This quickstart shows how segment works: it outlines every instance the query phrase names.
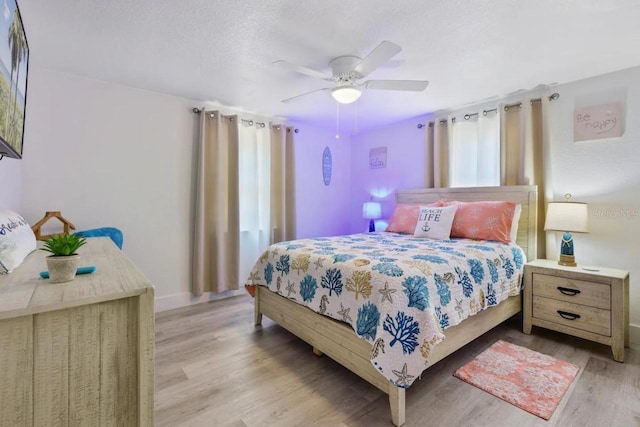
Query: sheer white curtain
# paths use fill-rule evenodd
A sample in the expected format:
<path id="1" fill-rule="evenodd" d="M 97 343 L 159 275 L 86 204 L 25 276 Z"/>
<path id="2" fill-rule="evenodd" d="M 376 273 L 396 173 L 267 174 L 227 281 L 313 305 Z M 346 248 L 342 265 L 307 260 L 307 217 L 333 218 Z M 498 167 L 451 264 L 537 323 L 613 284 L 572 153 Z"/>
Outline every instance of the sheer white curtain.
<path id="1" fill-rule="evenodd" d="M 451 187 L 490 186 L 500 185 L 500 113 L 489 112 L 487 116 L 479 115 L 468 120 L 462 119 L 453 122 L 449 148 L 449 183 Z"/>
<path id="2" fill-rule="evenodd" d="M 241 125 L 239 131 L 239 207 L 240 247 L 239 272 L 241 280 L 248 278 L 251 269 L 256 260 L 270 243 L 271 231 L 271 155 L 270 132 L 268 128 L 264 127 Z"/>

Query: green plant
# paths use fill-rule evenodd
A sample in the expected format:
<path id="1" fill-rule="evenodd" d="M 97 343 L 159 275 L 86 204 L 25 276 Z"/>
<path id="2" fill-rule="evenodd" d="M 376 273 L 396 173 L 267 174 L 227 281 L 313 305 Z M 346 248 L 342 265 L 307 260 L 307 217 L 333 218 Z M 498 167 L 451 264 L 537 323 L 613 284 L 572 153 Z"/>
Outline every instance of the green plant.
<path id="1" fill-rule="evenodd" d="M 55 256 L 69 256 L 75 254 L 78 249 L 86 243 L 86 239 L 76 234 L 58 234 L 60 235 L 55 235 L 45 241 L 42 250 L 49 252 Z"/>

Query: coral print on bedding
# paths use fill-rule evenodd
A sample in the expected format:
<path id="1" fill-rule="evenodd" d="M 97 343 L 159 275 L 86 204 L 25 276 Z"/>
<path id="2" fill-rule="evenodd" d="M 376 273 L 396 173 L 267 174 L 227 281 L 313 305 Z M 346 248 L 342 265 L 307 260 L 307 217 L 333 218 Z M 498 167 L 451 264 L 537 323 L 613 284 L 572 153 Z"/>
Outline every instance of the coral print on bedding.
<path id="1" fill-rule="evenodd" d="M 250 275 L 249 284 L 266 286 L 272 291 L 322 314 L 350 324 L 358 336 L 372 344 L 371 362 L 378 371 L 397 386 L 407 388 L 425 369 L 433 347 L 444 339 L 443 330 L 459 323 L 466 318 L 519 293 L 524 260 L 524 253 L 517 245 L 494 242 L 482 242 L 466 239 L 436 240 L 416 238 L 400 234 L 382 232 L 325 238 L 306 239 L 280 243 L 270 246 L 257 261 Z"/>

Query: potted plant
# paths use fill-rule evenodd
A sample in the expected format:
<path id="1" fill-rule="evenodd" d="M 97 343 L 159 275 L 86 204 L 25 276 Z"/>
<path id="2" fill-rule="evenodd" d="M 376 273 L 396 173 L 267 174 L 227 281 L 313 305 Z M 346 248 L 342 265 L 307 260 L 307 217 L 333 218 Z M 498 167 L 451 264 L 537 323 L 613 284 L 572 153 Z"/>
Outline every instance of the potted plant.
<path id="1" fill-rule="evenodd" d="M 80 261 L 80 256 L 76 253 L 78 249 L 86 243 L 86 239 L 76 234 L 70 234 L 64 233 L 53 236 L 45 241 L 44 246 L 40 249 L 52 253 L 46 259 L 50 279 L 50 283 L 61 283 L 74 280 Z"/>

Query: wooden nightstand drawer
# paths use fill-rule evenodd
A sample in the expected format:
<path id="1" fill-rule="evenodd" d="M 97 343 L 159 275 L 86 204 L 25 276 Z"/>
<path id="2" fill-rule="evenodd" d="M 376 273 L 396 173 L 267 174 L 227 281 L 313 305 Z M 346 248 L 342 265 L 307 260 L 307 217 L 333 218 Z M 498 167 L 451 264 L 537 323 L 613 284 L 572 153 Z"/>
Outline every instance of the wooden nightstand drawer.
<path id="1" fill-rule="evenodd" d="M 622 362 L 625 354 L 624 348 L 629 345 L 629 273 L 623 270 L 601 267 L 572 267 L 560 265 L 554 260 L 536 259 L 524 265 L 523 316 L 523 333 L 530 334 L 534 325 L 579 337 L 610 346 L 615 360 Z"/>
<path id="2" fill-rule="evenodd" d="M 611 287 L 607 284 L 598 283 L 543 274 L 533 273 L 533 295 L 551 298 L 576 304 L 580 304 L 607 310 L 611 310 Z"/>
<path id="3" fill-rule="evenodd" d="M 601 309 L 538 296 L 533 296 L 533 317 L 570 327 L 606 336 L 611 336 L 611 311 Z"/>

